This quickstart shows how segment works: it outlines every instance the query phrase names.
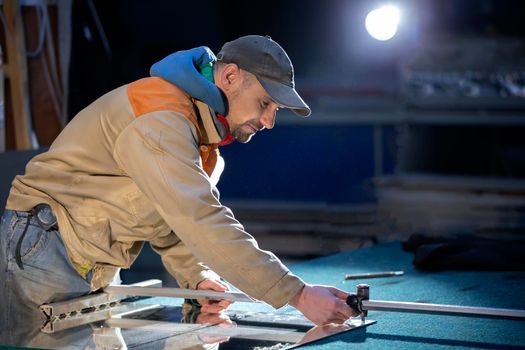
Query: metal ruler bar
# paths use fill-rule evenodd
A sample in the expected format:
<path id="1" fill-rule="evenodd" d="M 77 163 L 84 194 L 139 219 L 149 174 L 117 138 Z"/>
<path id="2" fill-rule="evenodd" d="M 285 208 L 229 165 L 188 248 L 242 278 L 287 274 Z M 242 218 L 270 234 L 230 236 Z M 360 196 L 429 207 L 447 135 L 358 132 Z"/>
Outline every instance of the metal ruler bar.
<path id="1" fill-rule="evenodd" d="M 82 313 L 78 313 L 72 316 L 61 319 L 59 318 L 54 320 L 50 319 L 46 320 L 40 328 L 42 332 L 49 334 L 94 322 L 106 320 L 112 317 L 118 317 L 148 310 L 157 309 L 161 307 L 160 305 L 141 305 L 132 303 L 134 304 L 119 304 L 110 308 L 106 308 L 84 314 Z"/>
<path id="2" fill-rule="evenodd" d="M 122 285 L 120 286 L 109 286 L 104 289 L 104 292 L 113 295 L 143 296 L 156 297 L 168 297 L 181 298 L 198 299 L 221 300 L 228 300 L 238 302 L 258 302 L 245 294 L 240 292 L 219 292 L 207 290 L 199 290 L 175 288 L 152 288 L 148 287 L 126 286 Z"/>
<path id="3" fill-rule="evenodd" d="M 492 308 L 448 305 L 440 304 L 434 304 L 407 302 L 389 301 L 366 300 L 362 300 L 362 304 L 363 310 L 372 311 L 388 311 L 414 313 L 416 313 L 450 315 L 470 317 L 491 318 L 525 319 L 525 310 Z"/>
<path id="4" fill-rule="evenodd" d="M 55 318 L 61 315 L 69 316 L 73 316 L 83 311 L 91 308 L 95 308 L 100 305 L 116 303 L 125 298 L 125 296 L 119 295 L 111 295 L 107 293 L 96 293 L 65 301 L 41 305 L 40 310 L 46 318 Z M 131 286 L 141 286 L 158 288 L 162 286 L 162 281 L 157 279 L 153 279 L 134 284 Z"/>

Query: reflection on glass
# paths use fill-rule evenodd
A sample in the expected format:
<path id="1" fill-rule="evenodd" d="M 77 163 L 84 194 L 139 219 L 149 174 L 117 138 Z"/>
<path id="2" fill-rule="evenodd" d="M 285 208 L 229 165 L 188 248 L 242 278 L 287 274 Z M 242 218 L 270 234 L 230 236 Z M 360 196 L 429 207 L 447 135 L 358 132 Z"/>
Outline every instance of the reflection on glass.
<path id="1" fill-rule="evenodd" d="M 364 326 L 358 320 L 342 325 L 333 324 L 315 327 L 298 313 L 286 314 L 271 312 L 253 312 L 229 310 L 216 314 L 202 313 L 197 303 L 185 302 L 182 306 L 148 305 L 141 303 L 126 303 L 124 312 L 117 312 L 118 308 L 107 310 L 108 320 L 81 325 L 47 334 L 40 331 L 43 319 L 41 313 L 30 310 L 17 316 L 5 327 L 1 327 L 0 344 L 53 349 L 66 347 L 72 349 L 124 349 L 128 348 L 147 349 L 151 348 L 162 349 L 239 349 L 270 350 L 287 349 L 328 336 Z"/>

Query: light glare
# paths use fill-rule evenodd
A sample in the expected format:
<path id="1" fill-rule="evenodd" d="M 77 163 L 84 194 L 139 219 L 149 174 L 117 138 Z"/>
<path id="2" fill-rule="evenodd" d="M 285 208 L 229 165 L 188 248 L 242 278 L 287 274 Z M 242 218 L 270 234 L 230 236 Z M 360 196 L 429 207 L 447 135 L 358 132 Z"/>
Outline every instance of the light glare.
<path id="1" fill-rule="evenodd" d="M 396 34 L 400 18 L 400 13 L 399 9 L 393 6 L 387 5 L 373 10 L 369 12 L 365 20 L 365 25 L 368 32 L 372 37 L 378 40 L 385 41 L 390 39 Z"/>

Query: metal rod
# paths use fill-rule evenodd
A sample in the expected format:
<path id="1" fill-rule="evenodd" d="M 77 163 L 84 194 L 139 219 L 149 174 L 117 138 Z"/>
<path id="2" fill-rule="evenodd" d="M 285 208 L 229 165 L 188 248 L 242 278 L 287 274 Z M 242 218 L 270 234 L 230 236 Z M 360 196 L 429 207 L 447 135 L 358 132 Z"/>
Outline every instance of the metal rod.
<path id="1" fill-rule="evenodd" d="M 376 272 L 357 274 L 346 274 L 345 276 L 345 280 L 357 279 L 378 278 L 385 277 L 398 276 L 402 276 L 404 273 L 404 271 L 384 271 L 382 272 Z"/>
<path id="2" fill-rule="evenodd" d="M 181 298 L 198 299 L 221 300 L 228 300 L 238 302 L 257 302 L 245 294 L 240 292 L 219 292 L 207 290 L 199 290 L 175 288 L 155 288 L 145 287 L 127 286 L 121 285 L 123 286 L 109 286 L 104 289 L 104 292 L 113 295 L 145 296 L 154 297 L 168 297 Z"/>
<path id="3" fill-rule="evenodd" d="M 125 297 L 121 295 L 110 295 L 107 293 L 96 293 L 64 301 L 40 305 L 40 310 L 46 318 L 51 319 L 59 318 L 61 316 L 67 316 L 73 313 L 80 313 L 83 309 L 96 308 L 99 306 L 118 302 Z M 135 287 L 143 287 L 158 288 L 162 287 L 162 281 L 157 279 L 152 279 L 129 285 Z"/>
<path id="4" fill-rule="evenodd" d="M 434 304 L 407 302 L 389 301 L 366 300 L 361 300 L 363 310 L 376 311 L 388 311 L 401 312 L 416 313 L 433 314 L 450 315 L 470 317 L 492 318 L 525 319 L 525 310 L 492 308 L 480 307 L 461 306 L 438 304 Z"/>
<path id="5" fill-rule="evenodd" d="M 132 303 L 123 305 L 119 304 L 113 307 L 102 309 L 87 313 L 78 313 L 73 316 L 63 318 L 51 319 L 46 320 L 41 327 L 41 331 L 45 333 L 53 333 L 91 323 L 106 320 L 112 317 L 119 317 L 148 310 L 155 310 L 160 308 L 160 305 L 143 305 Z"/>

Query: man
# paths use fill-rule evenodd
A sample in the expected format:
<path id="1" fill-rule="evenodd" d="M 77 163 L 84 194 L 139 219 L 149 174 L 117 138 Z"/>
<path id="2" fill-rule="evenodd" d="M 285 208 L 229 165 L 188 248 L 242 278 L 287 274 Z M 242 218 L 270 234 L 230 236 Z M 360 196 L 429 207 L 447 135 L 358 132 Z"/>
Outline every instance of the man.
<path id="1" fill-rule="evenodd" d="M 117 276 L 119 268 L 129 268 L 147 241 L 160 256 L 166 268 L 177 280 L 181 287 L 227 291 L 220 276 L 246 293 L 277 308 L 290 303 L 316 324 L 341 323 L 354 314 L 345 302 L 348 294 L 333 287 L 309 285 L 293 274 L 272 254 L 259 249 L 256 242 L 220 201 L 216 186 L 223 162 L 218 153 L 218 146 L 232 141 L 247 142 L 259 131 L 273 128 L 278 108 L 290 108 L 300 116 L 309 116 L 310 110 L 294 89 L 293 66 L 285 51 L 271 38 L 252 35 L 225 44 L 218 55 L 218 63 L 209 49 L 203 47 L 173 54 L 152 67 L 152 77 L 139 80 L 109 92 L 76 115 L 57 138 L 48 151 L 32 159 L 26 167 L 26 173 L 13 181 L 1 227 L 0 239 L 1 325 L 16 321 L 15 307 L 37 308 L 41 304 L 80 296 L 107 286 Z M 203 312 L 216 312 L 228 307 L 228 301 L 202 303 Z"/>

